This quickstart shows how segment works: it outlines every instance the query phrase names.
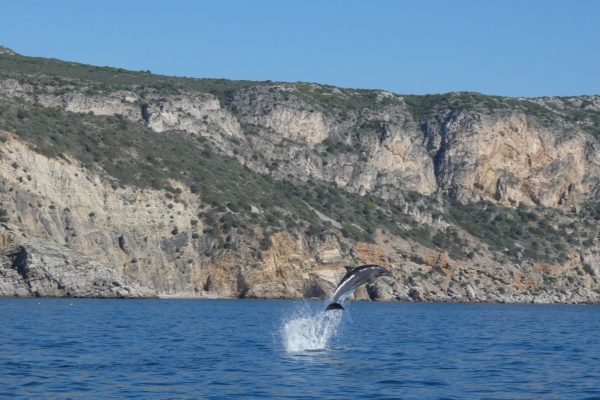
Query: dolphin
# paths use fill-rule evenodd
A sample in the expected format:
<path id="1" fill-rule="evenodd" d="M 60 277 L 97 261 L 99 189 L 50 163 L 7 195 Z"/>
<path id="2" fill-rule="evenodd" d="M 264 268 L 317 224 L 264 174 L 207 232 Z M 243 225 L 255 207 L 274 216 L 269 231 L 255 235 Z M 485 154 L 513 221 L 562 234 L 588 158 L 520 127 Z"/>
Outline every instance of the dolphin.
<path id="1" fill-rule="evenodd" d="M 332 302 L 327 306 L 326 311 L 331 310 L 343 310 L 344 308 L 337 301 L 346 293 L 371 280 L 381 276 L 392 276 L 389 270 L 377 264 L 365 264 L 348 271 L 344 277 L 342 278 L 333 295 Z"/>

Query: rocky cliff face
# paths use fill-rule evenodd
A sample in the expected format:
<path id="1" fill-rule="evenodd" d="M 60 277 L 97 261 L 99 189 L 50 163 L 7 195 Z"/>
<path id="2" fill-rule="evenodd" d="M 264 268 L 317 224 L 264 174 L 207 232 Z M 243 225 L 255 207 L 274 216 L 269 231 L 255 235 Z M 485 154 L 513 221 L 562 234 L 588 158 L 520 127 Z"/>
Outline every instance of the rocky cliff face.
<path id="1" fill-rule="evenodd" d="M 571 206 L 581 200 L 579 193 L 598 193 L 600 157 L 597 152 L 598 142 L 576 123 L 570 124 L 563 120 L 549 125 L 519 109 L 494 112 L 483 109 L 460 111 L 440 109 L 422 121 L 416 121 L 401 96 L 388 95 L 389 104 L 375 98 L 371 107 L 343 112 L 301 97 L 303 92 L 293 85 L 259 86 L 236 94 L 229 109 L 222 107 L 215 96 L 204 93 L 187 93 L 171 96 L 148 95 L 142 98 L 132 91 L 119 91 L 87 96 L 80 88 L 44 87 L 44 94 L 38 94 L 39 88 L 13 79 L 0 81 L 0 94 L 6 98 L 18 98 L 30 103 L 78 113 L 91 113 L 95 115 L 118 115 L 135 122 L 145 124 L 156 132 L 178 130 L 206 136 L 225 154 L 234 155 L 232 140 L 243 143 L 245 151 L 236 154 L 239 161 L 253 169 L 280 178 L 291 176 L 303 180 L 316 179 L 334 182 L 347 190 L 360 193 L 374 192 L 385 198 L 392 198 L 397 189 L 410 189 L 427 195 L 441 191 L 451 193 L 464 201 L 487 199 L 514 205 L 521 203 L 548 207 Z M 591 96 L 592 111 L 597 112 L 597 98 Z M 314 85 L 305 90 L 319 91 L 320 86 Z M 555 105 L 557 99 L 548 99 L 545 103 Z M 573 99 L 575 107 L 582 99 Z M 329 96 L 341 96 L 334 91 Z M 260 162 L 252 159 L 260 155 Z M 270 168 L 274 164 L 281 168 Z"/>
<path id="2" fill-rule="evenodd" d="M 391 300 L 562 302 L 598 302 L 600 296 L 597 225 L 600 176 L 597 135 L 600 131 L 600 97 L 509 99 L 462 93 L 427 97 L 401 96 L 379 91 L 353 91 L 317 85 L 223 82 L 204 88 L 196 82 L 111 72 L 109 79 L 85 66 L 43 66 L 15 54 L 1 53 L 0 78 L 0 207 L 8 212 L 0 229 L 0 295 L 131 297 L 165 295 L 210 297 L 300 298 L 329 296 L 348 265 L 377 261 L 394 272 L 355 296 Z M 247 179 L 257 183 L 255 194 Z"/>
<path id="3" fill-rule="evenodd" d="M 426 124 L 424 128 L 430 153 L 435 161 L 437 181 L 440 188 L 450 191 L 463 201 L 485 199 L 495 200 L 510 206 L 515 206 L 520 203 L 550 207 L 573 207 L 582 199 L 581 195 L 597 191 L 600 160 L 594 150 L 598 146 L 597 142 L 573 126 L 569 127 L 541 126 L 523 114 L 513 114 L 505 116 L 470 114 L 454 114 L 446 117 L 444 121 L 437 119 Z"/>

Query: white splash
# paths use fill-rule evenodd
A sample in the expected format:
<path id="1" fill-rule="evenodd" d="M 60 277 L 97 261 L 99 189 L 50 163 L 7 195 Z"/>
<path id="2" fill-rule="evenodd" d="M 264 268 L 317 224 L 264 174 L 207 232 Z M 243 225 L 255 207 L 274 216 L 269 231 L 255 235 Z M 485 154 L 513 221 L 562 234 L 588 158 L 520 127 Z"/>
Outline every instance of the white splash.
<path id="1" fill-rule="evenodd" d="M 284 348 L 289 353 L 293 353 L 320 350 L 326 350 L 330 339 L 336 334 L 344 312 L 337 310 L 327 312 L 322 309 L 318 311 L 304 310 L 298 312 L 296 316 L 290 319 L 284 320 L 281 330 Z"/>

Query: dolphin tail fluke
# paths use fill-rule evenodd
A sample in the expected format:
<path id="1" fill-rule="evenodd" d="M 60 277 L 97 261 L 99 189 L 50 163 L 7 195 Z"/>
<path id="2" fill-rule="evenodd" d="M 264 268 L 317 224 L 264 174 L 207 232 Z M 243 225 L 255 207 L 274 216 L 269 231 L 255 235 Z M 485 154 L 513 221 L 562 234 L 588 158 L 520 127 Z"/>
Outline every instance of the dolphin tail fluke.
<path id="1" fill-rule="evenodd" d="M 344 310 L 343 306 L 336 302 L 329 304 L 326 309 L 326 311 L 333 310 Z"/>

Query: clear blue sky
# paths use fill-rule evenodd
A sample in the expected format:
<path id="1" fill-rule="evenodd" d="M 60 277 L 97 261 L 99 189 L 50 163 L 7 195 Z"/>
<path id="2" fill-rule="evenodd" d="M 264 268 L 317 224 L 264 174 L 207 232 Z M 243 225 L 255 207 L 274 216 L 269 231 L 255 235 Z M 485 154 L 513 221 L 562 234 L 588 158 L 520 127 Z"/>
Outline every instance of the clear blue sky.
<path id="1" fill-rule="evenodd" d="M 455 91 L 475 91 L 488 94 L 521 96 L 600 94 L 600 0 L 550 0 L 394 1 L 222 0 L 216 1 L 172 0 L 168 1 L 0 0 L 0 43 L 22 54 L 57 58 L 98 65 L 107 65 L 171 75 L 236 79 L 316 82 L 356 88 L 377 88 L 405 94 L 419 94 Z"/>

